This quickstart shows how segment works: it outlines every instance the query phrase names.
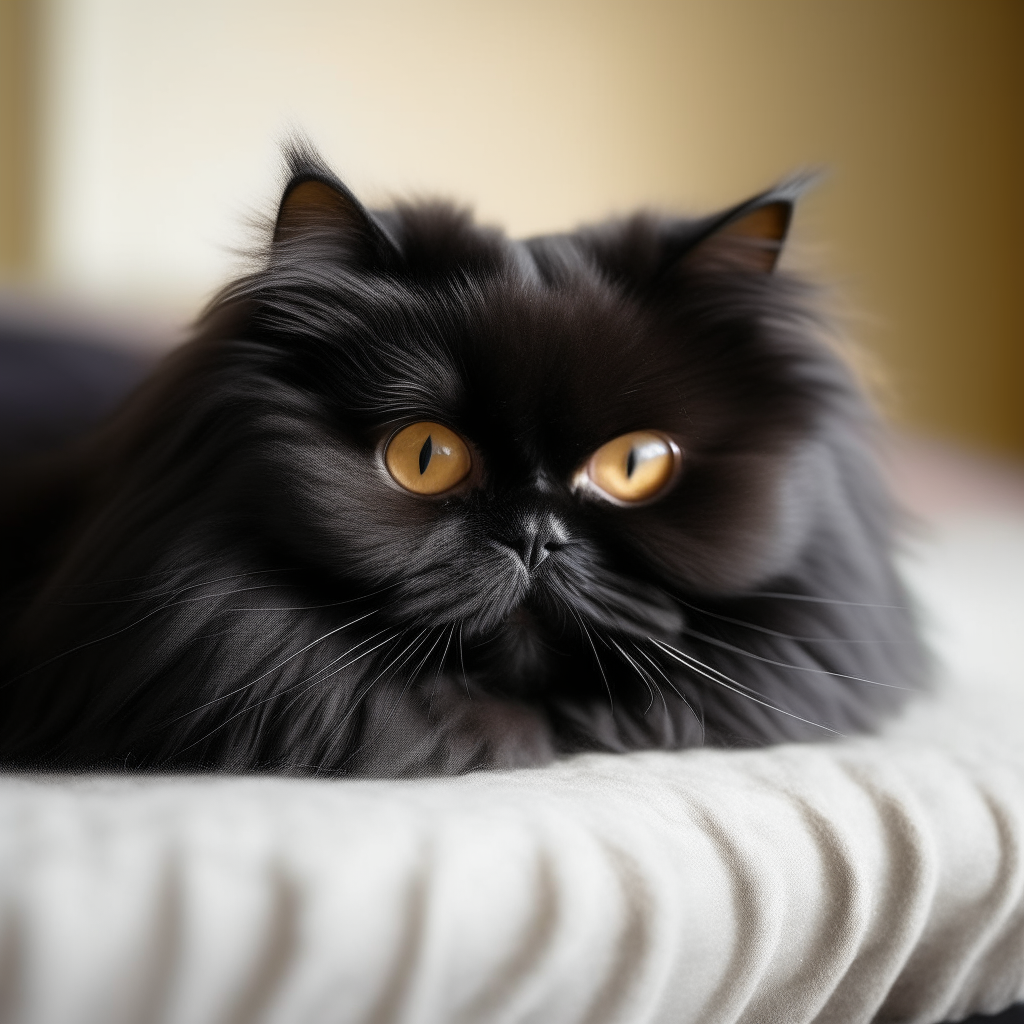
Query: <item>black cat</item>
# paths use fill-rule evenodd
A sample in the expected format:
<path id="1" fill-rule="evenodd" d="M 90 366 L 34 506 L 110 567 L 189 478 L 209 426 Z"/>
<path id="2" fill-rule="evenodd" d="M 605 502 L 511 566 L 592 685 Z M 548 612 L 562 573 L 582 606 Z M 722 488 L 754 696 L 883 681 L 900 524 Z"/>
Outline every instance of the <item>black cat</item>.
<path id="1" fill-rule="evenodd" d="M 869 730 L 922 682 L 925 661 L 892 559 L 894 514 L 872 457 L 873 420 L 848 368 L 822 340 L 807 285 L 773 270 L 800 185 L 781 186 L 712 218 L 685 221 L 641 215 L 570 234 L 511 241 L 447 204 L 415 204 L 370 214 L 305 145 L 290 150 L 291 176 L 261 268 L 227 288 L 201 319 L 196 339 L 172 354 L 108 425 L 67 451 L 9 472 L 4 497 L 5 612 L 0 695 L 0 762 L 10 766 L 145 768 L 401 775 L 537 763 L 569 751 L 759 744 Z"/>

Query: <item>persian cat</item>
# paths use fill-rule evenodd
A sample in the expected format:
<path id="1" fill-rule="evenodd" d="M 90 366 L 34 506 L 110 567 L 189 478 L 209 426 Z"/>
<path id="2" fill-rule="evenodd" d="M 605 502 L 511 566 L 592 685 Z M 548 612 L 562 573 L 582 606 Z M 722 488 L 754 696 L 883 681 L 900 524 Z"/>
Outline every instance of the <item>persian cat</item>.
<path id="1" fill-rule="evenodd" d="M 58 453 L 8 469 L 2 500 L 4 563 L 0 704 L 0 762 L 13 767 L 258 771 L 399 776 L 540 763 L 567 752 L 754 745 L 869 731 L 921 683 L 925 661 L 893 560 L 894 513 L 873 459 L 874 420 L 850 370 L 824 340 L 808 285 L 774 269 L 800 186 L 792 182 L 702 220 L 638 215 L 569 233 L 513 241 L 446 203 L 417 203 L 369 212 L 305 144 L 288 151 L 290 177 L 259 267 L 223 290 L 199 321 L 194 339 L 171 354 L 107 424 Z"/>

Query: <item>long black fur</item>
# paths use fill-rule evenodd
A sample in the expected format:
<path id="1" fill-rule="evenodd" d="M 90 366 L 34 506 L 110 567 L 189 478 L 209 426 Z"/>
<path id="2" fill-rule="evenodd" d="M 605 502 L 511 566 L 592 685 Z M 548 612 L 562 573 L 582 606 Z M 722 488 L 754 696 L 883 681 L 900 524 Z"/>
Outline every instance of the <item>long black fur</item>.
<path id="1" fill-rule="evenodd" d="M 570 751 L 760 744 L 870 730 L 922 682 L 924 659 L 892 559 L 894 515 L 871 453 L 875 423 L 846 365 L 823 340 L 807 286 L 792 278 L 724 262 L 707 243 L 737 212 L 696 222 L 640 216 L 571 234 L 513 242 L 449 205 L 412 204 L 371 216 L 308 148 L 291 149 L 291 187 L 313 178 L 335 190 L 336 213 L 306 230 L 278 231 L 259 269 L 226 289 L 202 318 L 195 339 L 175 352 L 105 427 L 60 454 L 8 469 L 2 503 L 4 560 L 0 762 L 10 766 L 402 775 L 537 763 Z M 684 454 L 679 485 L 652 505 L 624 509 L 572 491 L 572 473 L 605 441 L 635 429 L 658 429 L 677 438 Z M 472 443 L 481 472 L 477 487 L 439 500 L 402 492 L 382 468 L 379 446 L 395 427 L 416 420 L 444 421 Z M 521 553 L 547 538 L 547 557 L 532 571 Z M 757 199 L 792 201 L 786 190 Z"/>

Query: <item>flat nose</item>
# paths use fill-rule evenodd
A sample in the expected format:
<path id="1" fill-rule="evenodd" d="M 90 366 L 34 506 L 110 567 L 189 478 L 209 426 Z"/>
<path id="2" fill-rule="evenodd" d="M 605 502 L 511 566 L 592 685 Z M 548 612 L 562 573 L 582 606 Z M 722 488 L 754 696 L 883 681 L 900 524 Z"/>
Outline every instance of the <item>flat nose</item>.
<path id="1" fill-rule="evenodd" d="M 553 552 L 563 547 L 567 538 L 567 532 L 563 524 L 550 512 L 525 516 L 522 521 L 520 534 L 515 549 L 526 568 L 532 573 Z"/>

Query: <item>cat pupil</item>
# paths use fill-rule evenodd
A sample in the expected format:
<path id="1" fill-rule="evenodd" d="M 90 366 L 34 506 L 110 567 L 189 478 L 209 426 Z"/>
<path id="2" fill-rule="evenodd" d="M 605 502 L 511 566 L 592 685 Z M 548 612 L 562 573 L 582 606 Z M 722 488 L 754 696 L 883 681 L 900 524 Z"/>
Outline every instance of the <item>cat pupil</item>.
<path id="1" fill-rule="evenodd" d="M 626 468 L 627 478 L 631 478 L 633 474 L 637 464 L 636 449 L 631 447 L 627 460 Z"/>
<path id="2" fill-rule="evenodd" d="M 432 443 L 432 438 L 429 434 L 419 452 L 419 467 L 420 475 L 424 474 L 431 460 L 433 450 Z"/>

